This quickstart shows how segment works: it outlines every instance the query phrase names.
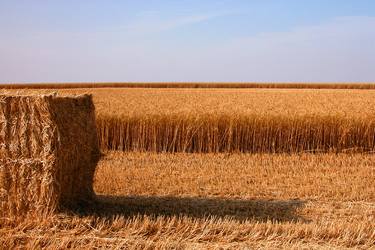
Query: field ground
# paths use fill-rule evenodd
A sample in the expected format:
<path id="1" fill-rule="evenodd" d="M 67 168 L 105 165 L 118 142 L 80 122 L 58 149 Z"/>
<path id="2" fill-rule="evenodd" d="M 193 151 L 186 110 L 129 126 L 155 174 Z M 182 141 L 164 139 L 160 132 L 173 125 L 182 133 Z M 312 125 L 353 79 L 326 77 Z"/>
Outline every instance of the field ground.
<path id="1" fill-rule="evenodd" d="M 370 154 L 292 154 L 165 154 L 108 152 L 99 164 L 95 179 L 95 189 L 99 198 L 95 205 L 83 211 L 83 215 L 61 214 L 51 218 L 37 218 L 18 223 L 6 220 L 4 227 L 0 228 L 0 241 L 5 248 L 17 246 L 59 248 L 71 247 L 166 248 L 243 248 L 248 247 L 296 249 L 313 249 L 328 248 L 335 249 L 356 248 L 367 249 L 375 246 L 375 186 L 373 182 L 375 178 L 375 156 Z"/>
<path id="2" fill-rule="evenodd" d="M 207 248 L 234 249 L 250 247 L 272 249 L 340 249 L 351 248 L 364 249 L 375 248 L 375 92 L 370 85 L 371 90 L 355 89 L 250 89 L 133 88 L 35 89 L 1 90 L 0 93 L 36 94 L 57 92 L 63 94 L 93 94 L 99 134 L 103 149 L 118 149 L 123 151 L 107 151 L 98 166 L 94 184 L 98 198 L 95 202 L 76 211 L 69 211 L 51 216 L 36 218 L 0 218 L 0 246 L 5 249 L 20 248 L 121 248 L 150 249 L 159 248 L 196 249 Z"/>

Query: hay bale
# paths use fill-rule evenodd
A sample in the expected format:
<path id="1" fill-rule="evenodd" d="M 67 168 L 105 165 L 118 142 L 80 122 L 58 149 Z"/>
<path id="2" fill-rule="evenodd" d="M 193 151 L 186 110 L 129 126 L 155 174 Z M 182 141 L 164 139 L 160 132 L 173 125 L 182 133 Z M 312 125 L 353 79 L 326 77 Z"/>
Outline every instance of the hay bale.
<path id="1" fill-rule="evenodd" d="M 44 96 L 0 96 L 0 208 L 3 213 L 21 214 L 26 212 L 35 211 L 52 212 L 64 206 L 73 206 L 79 202 L 93 199 L 93 178 L 96 165 L 99 159 L 99 150 L 96 132 L 95 113 L 91 95 L 87 95 L 72 97 Z"/>
<path id="2" fill-rule="evenodd" d="M 48 213 L 49 211 L 44 208 L 52 208 L 57 201 L 52 198 L 56 198 L 49 192 L 53 191 L 48 187 L 54 182 L 49 172 L 44 169 L 45 166 L 42 161 L 28 159 L 22 160 L 0 159 L 0 206 L 2 210 L 2 214 L 8 216 L 21 214 L 30 211 L 38 211 Z"/>

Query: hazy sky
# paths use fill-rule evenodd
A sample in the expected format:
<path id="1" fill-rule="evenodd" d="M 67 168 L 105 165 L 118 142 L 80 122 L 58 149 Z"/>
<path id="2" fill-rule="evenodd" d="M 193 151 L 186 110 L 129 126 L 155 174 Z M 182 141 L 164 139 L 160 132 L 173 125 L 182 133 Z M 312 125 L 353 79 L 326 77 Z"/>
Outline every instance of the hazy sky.
<path id="1" fill-rule="evenodd" d="M 189 0 L 79 0 L 44 1 L 34 0 L 0 0 L 0 82 L 46 82 L 133 81 L 235 81 L 290 82 L 297 81 L 320 82 L 347 82 L 360 81 L 375 82 L 375 1 L 371 0 Z"/>

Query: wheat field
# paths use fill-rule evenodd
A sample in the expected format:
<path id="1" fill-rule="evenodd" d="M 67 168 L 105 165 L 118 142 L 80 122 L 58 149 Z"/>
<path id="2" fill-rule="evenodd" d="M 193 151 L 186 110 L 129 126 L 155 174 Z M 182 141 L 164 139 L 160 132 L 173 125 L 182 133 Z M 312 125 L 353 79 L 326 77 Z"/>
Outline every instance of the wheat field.
<path id="1" fill-rule="evenodd" d="M 176 115 L 181 114 L 201 115 L 214 114 L 228 114 L 239 113 L 243 115 L 249 115 L 253 114 L 302 116 L 307 115 L 339 115 L 351 117 L 361 117 L 375 114 L 375 90 L 344 89 L 214 89 L 193 89 L 189 88 L 179 89 L 159 88 L 155 89 L 143 88 L 78 88 L 76 89 L 24 89 L 10 90 L 4 89 L 0 92 L 9 93 L 51 93 L 55 92 L 63 94 L 92 94 L 98 115 L 124 116 L 170 114 Z"/>
<path id="2" fill-rule="evenodd" d="M 312 82 L 308 83 L 304 82 L 296 83 L 273 83 L 241 82 L 242 83 L 234 82 L 167 82 L 169 83 L 163 82 L 96 82 L 92 83 L 84 82 L 77 82 L 75 83 L 0 83 L 0 88 L 3 89 L 64 89 L 91 88 L 174 88 L 172 89 L 181 88 L 207 88 L 211 89 L 224 88 L 265 88 L 288 89 L 375 89 L 375 83 L 371 82 L 365 83 L 361 82 L 345 83 L 314 83 Z"/>
<path id="3" fill-rule="evenodd" d="M 375 118 L 375 92 L 371 90 L 293 89 L 151 89 L 143 88 L 107 89 L 94 88 L 90 89 L 17 90 L 17 92 L 50 93 L 54 91 L 64 94 L 72 94 L 93 93 L 96 109 L 100 145 L 103 150 L 171 152 L 207 153 L 214 152 L 276 153 L 315 152 L 373 152 L 375 147 Z M 11 93 L 15 90 L 5 90 Z"/>
<path id="4" fill-rule="evenodd" d="M 56 249 L 79 248 L 159 249 L 375 249 L 375 155 L 375 91 L 368 89 L 344 89 L 202 88 L 82 88 L 55 89 L 3 89 L 1 93 L 43 94 L 57 92 L 61 94 L 92 94 L 96 110 L 97 127 L 103 155 L 96 172 L 93 186 L 98 199 L 75 210 L 69 210 L 46 217 L 14 218 L 0 218 L 0 246 L 5 249 L 18 248 L 47 248 Z"/>

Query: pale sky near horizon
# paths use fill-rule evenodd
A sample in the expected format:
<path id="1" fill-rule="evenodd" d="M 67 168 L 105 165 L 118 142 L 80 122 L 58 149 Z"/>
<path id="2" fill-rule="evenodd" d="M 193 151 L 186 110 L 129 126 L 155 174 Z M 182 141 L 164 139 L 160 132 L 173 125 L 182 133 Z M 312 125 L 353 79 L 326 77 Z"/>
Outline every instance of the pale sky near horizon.
<path id="1" fill-rule="evenodd" d="M 204 1 L 194 0 L 126 0 L 122 1 L 106 0 L 54 1 L 0 0 L 0 82 L 129 82 L 192 81 L 237 82 L 375 82 L 375 0 L 208 0 Z"/>

